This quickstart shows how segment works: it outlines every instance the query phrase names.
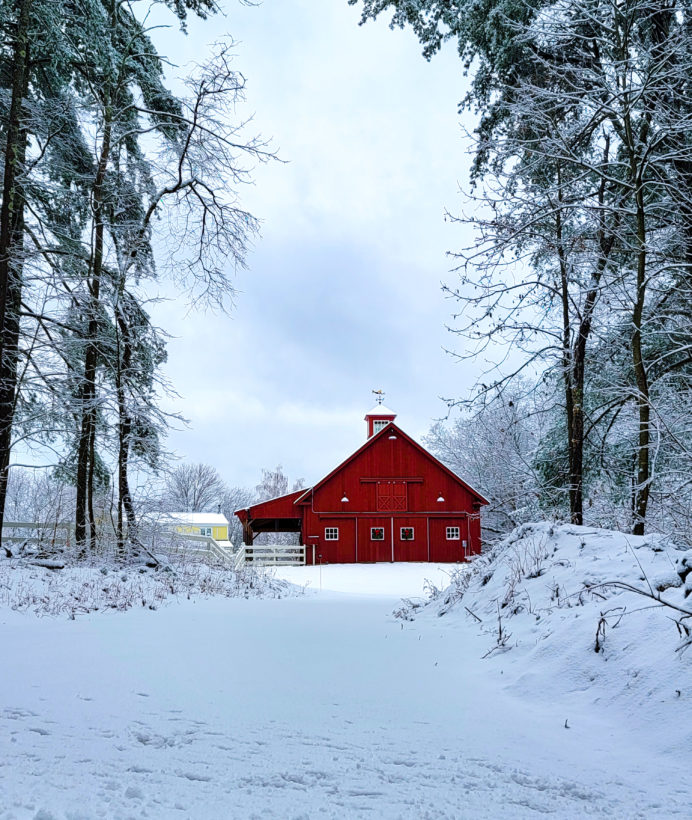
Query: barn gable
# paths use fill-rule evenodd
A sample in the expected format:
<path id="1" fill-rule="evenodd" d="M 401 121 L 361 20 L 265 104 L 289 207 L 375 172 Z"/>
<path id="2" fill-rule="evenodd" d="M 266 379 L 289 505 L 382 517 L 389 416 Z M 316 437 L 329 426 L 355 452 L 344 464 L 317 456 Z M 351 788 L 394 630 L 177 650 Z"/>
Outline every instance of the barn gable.
<path id="1" fill-rule="evenodd" d="M 408 484 L 425 484 L 430 492 L 436 493 L 435 504 L 440 496 L 444 499 L 444 490 L 448 488 L 447 494 L 460 495 L 476 508 L 489 502 L 483 496 L 397 426 L 394 422 L 390 421 L 340 464 L 322 479 L 296 499 L 295 504 L 314 504 L 319 497 L 319 508 L 335 507 L 345 497 L 351 501 L 348 490 L 353 482 L 365 484 L 373 482 L 404 481 Z"/>

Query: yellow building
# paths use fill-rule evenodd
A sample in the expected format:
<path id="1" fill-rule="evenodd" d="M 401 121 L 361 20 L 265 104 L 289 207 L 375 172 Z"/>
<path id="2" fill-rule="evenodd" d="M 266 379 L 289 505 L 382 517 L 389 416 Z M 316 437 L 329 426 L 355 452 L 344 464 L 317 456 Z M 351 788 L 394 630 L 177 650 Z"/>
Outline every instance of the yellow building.
<path id="1" fill-rule="evenodd" d="M 211 537 L 223 546 L 228 546 L 230 542 L 228 532 L 229 522 L 223 514 L 217 513 L 188 513 L 175 512 L 167 513 L 160 519 L 160 523 L 183 535 L 198 535 Z"/>

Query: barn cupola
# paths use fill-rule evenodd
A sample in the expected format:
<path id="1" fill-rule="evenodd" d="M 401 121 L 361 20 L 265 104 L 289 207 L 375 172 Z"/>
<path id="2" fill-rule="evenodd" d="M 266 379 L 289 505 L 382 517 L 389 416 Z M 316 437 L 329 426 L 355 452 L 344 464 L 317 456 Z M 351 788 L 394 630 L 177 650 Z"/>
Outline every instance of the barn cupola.
<path id="1" fill-rule="evenodd" d="M 365 419 L 367 426 L 367 438 L 371 437 L 381 429 L 396 418 L 396 414 L 383 404 L 384 392 L 380 390 L 371 391 L 377 396 L 377 404 L 365 415 Z"/>

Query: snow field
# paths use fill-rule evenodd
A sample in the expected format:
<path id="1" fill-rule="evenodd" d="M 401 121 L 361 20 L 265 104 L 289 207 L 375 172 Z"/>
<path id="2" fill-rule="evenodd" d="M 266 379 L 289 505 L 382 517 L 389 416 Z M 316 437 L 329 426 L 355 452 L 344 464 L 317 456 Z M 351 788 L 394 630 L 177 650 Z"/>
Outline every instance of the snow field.
<path id="1" fill-rule="evenodd" d="M 600 610 L 623 600 L 586 601 L 580 606 L 549 606 L 554 572 L 566 587 L 579 587 L 586 566 L 594 578 L 615 571 L 636 579 L 620 536 L 596 531 L 574 534 L 527 529 L 491 566 L 479 566 L 460 602 L 445 604 L 446 592 L 416 610 L 412 621 L 392 617 L 402 595 L 422 594 L 424 579 L 439 570 L 429 566 L 322 567 L 322 593 L 313 567 L 281 569 L 280 576 L 309 587 L 304 595 L 276 598 L 181 597 L 154 611 L 145 608 L 38 619 L 30 612 L 0 609 L 0 632 L 4 661 L 0 675 L 0 817 L 37 820 L 100 818 L 512 818 L 605 816 L 619 818 L 690 817 L 689 658 L 674 651 L 679 642 L 674 624 L 659 612 L 635 612 L 607 631 L 603 653 L 591 647 Z M 506 594 L 509 556 L 537 536 L 559 551 L 544 561 L 545 573 L 513 585 L 517 613 L 507 617 L 510 649 L 495 647 L 496 598 Z M 520 609 L 524 585 L 533 611 Z M 480 625 L 465 609 L 466 605 L 483 620 Z"/>

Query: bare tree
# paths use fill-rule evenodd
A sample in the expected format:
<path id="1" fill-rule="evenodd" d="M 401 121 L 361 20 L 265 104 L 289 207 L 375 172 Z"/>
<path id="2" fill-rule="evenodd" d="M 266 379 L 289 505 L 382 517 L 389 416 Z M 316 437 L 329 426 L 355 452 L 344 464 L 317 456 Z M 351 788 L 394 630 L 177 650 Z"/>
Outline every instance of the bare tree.
<path id="1" fill-rule="evenodd" d="M 257 503 L 284 495 L 289 493 L 289 477 L 284 473 L 282 465 L 279 464 L 274 470 L 262 468 L 262 479 L 255 489 L 256 499 Z M 290 492 L 294 492 L 304 487 L 304 479 L 298 478 L 293 483 Z"/>
<path id="2" fill-rule="evenodd" d="M 253 493 L 250 489 L 241 487 L 227 487 L 221 501 L 221 511 L 225 516 L 229 523 L 229 540 L 236 546 L 242 544 L 243 540 L 243 530 L 241 522 L 234 514 L 236 510 L 245 509 L 250 506 L 255 501 L 255 497 Z"/>
<path id="3" fill-rule="evenodd" d="M 255 489 L 255 503 L 264 501 L 294 492 L 304 488 L 304 479 L 298 477 L 291 486 L 288 476 L 284 473 L 282 465 L 278 464 L 274 470 L 262 468 L 262 479 Z M 254 543 L 258 545 L 270 543 L 274 544 L 293 545 L 299 543 L 299 534 L 290 532 L 268 532 L 258 535 Z"/>
<path id="4" fill-rule="evenodd" d="M 482 407 L 449 420 L 435 423 L 425 438 L 426 447 L 444 463 L 483 494 L 491 503 L 484 510 L 483 522 L 484 530 L 491 535 L 497 535 L 527 521 L 534 520 L 547 510 L 541 507 L 541 499 L 549 499 L 551 495 L 536 465 L 536 456 L 549 413 L 538 404 L 536 391 L 530 382 L 517 382 L 503 392 L 502 396 L 489 401 Z"/>
<path id="5" fill-rule="evenodd" d="M 191 464 L 181 464 L 172 471 L 167 480 L 164 492 L 164 501 L 169 511 L 186 512 L 215 512 L 223 503 L 227 490 L 223 481 L 215 468 L 207 464 L 195 463 Z"/>

